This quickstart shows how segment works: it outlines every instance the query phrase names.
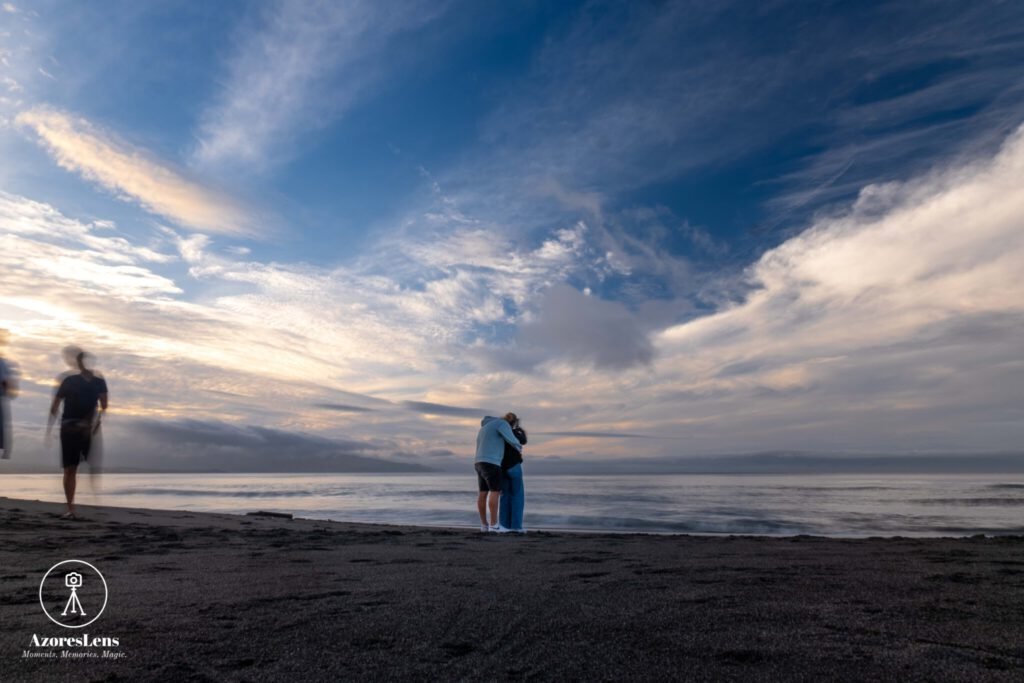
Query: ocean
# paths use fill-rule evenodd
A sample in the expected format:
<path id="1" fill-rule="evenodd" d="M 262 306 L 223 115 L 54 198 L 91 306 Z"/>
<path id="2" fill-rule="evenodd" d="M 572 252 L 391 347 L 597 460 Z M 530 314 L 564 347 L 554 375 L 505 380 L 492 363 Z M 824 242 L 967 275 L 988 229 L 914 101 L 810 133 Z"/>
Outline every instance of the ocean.
<path id="1" fill-rule="evenodd" d="M 549 475 L 532 477 L 526 473 L 526 523 L 527 529 L 664 533 L 862 536 L 961 536 L 977 534 L 1024 534 L 1024 475 L 734 475 Z M 86 474 L 79 475 L 79 504 L 235 513 L 263 510 L 290 513 L 301 517 L 344 521 L 476 528 L 476 482 L 473 475 L 433 473 L 425 474 L 106 474 L 93 480 Z M 62 501 L 60 477 L 56 475 L 5 475 L 0 478 L 0 496 Z"/>

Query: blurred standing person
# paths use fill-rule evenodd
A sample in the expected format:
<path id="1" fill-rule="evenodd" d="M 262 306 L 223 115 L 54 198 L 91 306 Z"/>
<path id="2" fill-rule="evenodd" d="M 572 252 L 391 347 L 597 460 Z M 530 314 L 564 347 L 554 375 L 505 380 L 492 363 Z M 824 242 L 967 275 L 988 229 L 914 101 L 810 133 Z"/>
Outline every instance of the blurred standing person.
<path id="1" fill-rule="evenodd" d="M 88 456 L 90 482 L 94 495 L 98 490 L 99 484 L 97 475 L 101 469 L 102 459 L 102 434 L 97 424 L 90 441 Z M 62 356 L 69 369 L 57 375 L 56 384 L 58 388 L 68 376 L 77 375 L 80 371 L 78 358 L 83 353 L 83 349 L 76 345 L 70 345 L 62 348 Z M 88 366 L 95 376 L 102 378 L 102 374 L 95 371 L 94 367 Z M 87 362 L 93 357 L 86 352 L 84 356 Z"/>
<path id="2" fill-rule="evenodd" d="M 498 518 L 498 507 L 501 488 L 501 463 L 503 459 L 505 443 L 517 450 L 521 450 L 521 446 L 512 431 L 509 416 L 515 417 L 513 413 L 508 413 L 505 418 L 487 416 L 482 419 L 481 426 L 477 436 L 477 446 L 474 466 L 477 474 L 479 492 L 477 506 L 480 519 L 480 528 L 482 532 L 493 531 L 499 532 L 508 530 L 500 525 Z M 488 510 L 490 514 L 490 523 L 488 523 Z"/>
<path id="3" fill-rule="evenodd" d="M 523 459 L 521 450 L 517 450 L 506 443 L 502 463 L 502 489 L 499 504 L 499 523 L 501 527 L 520 533 L 525 533 L 523 521 L 525 502 L 525 493 L 523 481 Z M 524 447 L 527 443 L 527 434 L 520 424 L 519 418 L 514 413 L 509 413 L 504 418 L 509 422 L 515 437 Z"/>
<path id="4" fill-rule="evenodd" d="M 60 403 L 64 403 L 60 429 L 60 435 L 63 473 L 63 485 L 67 503 L 67 511 L 62 517 L 69 519 L 76 519 L 74 504 L 77 470 L 82 461 L 88 460 L 94 436 L 100 427 L 102 416 L 108 408 L 108 389 L 105 380 L 94 373 L 87 365 L 88 355 L 80 350 L 75 358 L 78 372 L 65 376 L 58 387 L 51 405 L 47 433 L 49 437 Z M 97 404 L 101 407 L 97 413 Z"/>
<path id="5" fill-rule="evenodd" d="M 0 459 L 9 459 L 12 450 L 13 438 L 8 401 L 17 395 L 17 382 L 14 368 L 2 356 L 3 348 L 6 344 L 7 334 L 6 330 L 0 330 L 0 452 Z"/>

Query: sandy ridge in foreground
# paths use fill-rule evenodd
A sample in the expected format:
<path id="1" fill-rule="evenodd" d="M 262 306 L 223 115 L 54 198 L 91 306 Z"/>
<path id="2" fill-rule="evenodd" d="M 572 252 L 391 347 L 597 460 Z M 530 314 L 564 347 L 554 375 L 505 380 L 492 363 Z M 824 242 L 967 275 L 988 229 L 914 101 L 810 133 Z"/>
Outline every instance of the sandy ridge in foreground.
<path id="1" fill-rule="evenodd" d="M 103 680 L 314 681 L 363 679 L 466 680 L 540 679 L 545 680 L 1019 680 L 1024 670 L 1024 541 L 1021 537 L 951 539 L 846 539 L 568 534 L 486 535 L 470 530 L 400 527 L 119 508 L 82 507 L 85 521 L 61 521 L 57 504 L 0 498 L 0 666 L 4 681 Z M 111 590 L 107 611 L 87 630 L 94 636 L 117 636 L 124 659 L 41 659 L 21 657 L 33 637 L 73 635 L 49 622 L 38 605 L 39 580 L 52 564 L 71 557 L 93 562 L 104 574 Z"/>

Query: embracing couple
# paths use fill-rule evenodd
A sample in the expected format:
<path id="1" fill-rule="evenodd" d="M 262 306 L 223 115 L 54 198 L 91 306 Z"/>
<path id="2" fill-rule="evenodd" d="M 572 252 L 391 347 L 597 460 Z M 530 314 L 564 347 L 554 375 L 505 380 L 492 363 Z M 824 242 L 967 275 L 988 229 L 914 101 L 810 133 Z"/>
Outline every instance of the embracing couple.
<path id="1" fill-rule="evenodd" d="M 526 432 L 521 428 L 518 417 L 513 413 L 508 413 L 502 418 L 484 416 L 478 433 L 475 462 L 479 491 L 477 504 L 482 532 L 492 531 L 502 533 L 512 531 L 523 533 L 523 513 L 525 502 L 522 465 L 522 448 L 527 442 Z M 491 523 L 487 523 L 489 511 Z"/>

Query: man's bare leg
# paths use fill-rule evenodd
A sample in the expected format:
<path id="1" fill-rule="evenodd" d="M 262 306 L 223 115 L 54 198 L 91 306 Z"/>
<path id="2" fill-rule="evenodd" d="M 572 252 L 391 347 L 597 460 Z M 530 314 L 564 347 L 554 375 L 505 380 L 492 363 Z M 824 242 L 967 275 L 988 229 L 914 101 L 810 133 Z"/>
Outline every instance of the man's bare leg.
<path id="1" fill-rule="evenodd" d="M 498 515 L 500 492 L 498 491 L 490 491 L 488 497 L 488 505 L 490 513 L 491 522 L 490 526 L 494 527 L 499 525 Z"/>
<path id="2" fill-rule="evenodd" d="M 67 503 L 68 513 L 74 515 L 75 511 L 74 506 L 74 500 L 76 485 L 77 466 L 64 467 L 63 486 Z"/>
<path id="3" fill-rule="evenodd" d="M 484 491 L 479 492 L 477 504 L 481 525 L 487 526 L 486 506 L 488 493 Z"/>

